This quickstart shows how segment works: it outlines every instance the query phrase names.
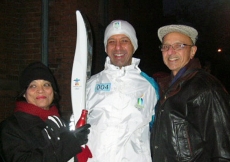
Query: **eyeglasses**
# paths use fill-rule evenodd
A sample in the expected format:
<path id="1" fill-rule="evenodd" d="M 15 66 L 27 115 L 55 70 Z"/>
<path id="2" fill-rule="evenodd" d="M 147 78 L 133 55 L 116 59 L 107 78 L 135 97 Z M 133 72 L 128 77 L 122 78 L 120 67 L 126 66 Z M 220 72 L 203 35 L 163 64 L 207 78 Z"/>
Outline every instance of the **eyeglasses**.
<path id="1" fill-rule="evenodd" d="M 195 45 L 190 45 L 179 43 L 175 43 L 171 45 L 163 44 L 159 46 L 159 47 L 162 52 L 168 51 L 171 46 L 172 46 L 173 49 L 177 51 L 180 50 L 184 49 L 186 46 L 190 46 L 191 47 Z"/>

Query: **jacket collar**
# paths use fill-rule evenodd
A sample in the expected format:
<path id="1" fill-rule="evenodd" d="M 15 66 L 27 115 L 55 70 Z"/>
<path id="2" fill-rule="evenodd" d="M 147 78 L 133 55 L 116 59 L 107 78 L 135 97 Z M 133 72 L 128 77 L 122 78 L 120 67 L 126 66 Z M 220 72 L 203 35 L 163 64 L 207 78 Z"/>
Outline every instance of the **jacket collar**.
<path id="1" fill-rule="evenodd" d="M 19 125 L 22 129 L 22 130 L 26 131 L 31 129 L 32 128 L 40 125 L 41 127 L 45 127 L 45 122 L 43 120 L 36 116 L 32 115 L 22 112 L 15 112 L 14 115 Z"/>
<path id="2" fill-rule="evenodd" d="M 105 64 L 104 67 L 105 65 L 105 70 L 120 70 L 124 70 L 124 71 L 132 69 L 136 69 L 141 72 L 142 71 L 138 68 L 139 62 L 140 64 L 140 59 L 136 58 L 134 58 L 133 56 L 131 65 L 126 66 L 121 68 L 121 69 L 119 67 L 112 64 L 111 63 L 110 59 L 107 55 Z"/>
<path id="3" fill-rule="evenodd" d="M 188 80 L 194 76 L 199 69 L 201 69 L 201 65 L 200 64 L 199 59 L 195 58 L 194 59 L 190 60 L 188 64 L 178 72 L 178 75 L 175 81 L 171 84 L 170 84 L 172 81 L 174 77 L 171 72 L 171 76 L 163 77 L 165 78 L 160 78 L 158 81 L 159 87 L 160 85 L 161 95 L 165 95 L 161 97 L 161 103 L 167 98 L 174 95 L 175 94 L 180 91 L 181 86 L 184 82 L 184 81 Z"/>

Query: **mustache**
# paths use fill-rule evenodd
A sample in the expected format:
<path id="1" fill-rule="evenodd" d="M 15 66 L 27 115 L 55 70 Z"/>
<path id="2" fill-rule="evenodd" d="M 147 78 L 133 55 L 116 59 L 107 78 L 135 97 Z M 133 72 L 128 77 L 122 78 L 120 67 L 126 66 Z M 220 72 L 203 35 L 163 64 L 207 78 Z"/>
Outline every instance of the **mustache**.
<path id="1" fill-rule="evenodd" d="M 124 50 L 115 50 L 111 53 L 116 54 L 123 54 L 128 53 Z"/>

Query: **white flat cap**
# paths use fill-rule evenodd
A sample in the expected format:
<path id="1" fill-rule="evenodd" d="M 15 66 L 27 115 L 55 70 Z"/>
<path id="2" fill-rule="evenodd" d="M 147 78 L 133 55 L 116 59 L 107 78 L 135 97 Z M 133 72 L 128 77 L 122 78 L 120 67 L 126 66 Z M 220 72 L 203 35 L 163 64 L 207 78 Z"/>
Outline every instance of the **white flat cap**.
<path id="1" fill-rule="evenodd" d="M 166 25 L 168 26 L 164 26 L 158 29 L 158 36 L 161 42 L 162 42 L 163 37 L 169 33 L 176 32 L 178 32 L 186 35 L 191 38 L 192 41 L 195 45 L 198 35 L 198 33 L 196 29 L 192 27 L 184 25 Z"/>

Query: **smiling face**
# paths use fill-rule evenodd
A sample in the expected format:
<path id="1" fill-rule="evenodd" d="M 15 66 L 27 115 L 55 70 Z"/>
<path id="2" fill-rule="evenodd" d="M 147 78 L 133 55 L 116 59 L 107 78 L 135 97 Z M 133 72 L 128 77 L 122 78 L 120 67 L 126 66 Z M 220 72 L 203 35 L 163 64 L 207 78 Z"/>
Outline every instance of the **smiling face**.
<path id="1" fill-rule="evenodd" d="M 121 68 L 122 67 L 126 66 L 131 64 L 132 60 L 132 56 L 134 52 L 134 48 L 130 40 L 126 35 L 122 34 L 117 34 L 119 35 L 114 35 L 109 38 L 107 42 L 106 50 L 107 54 L 110 58 L 112 64 Z"/>
<path id="2" fill-rule="evenodd" d="M 170 46 L 169 50 L 167 51 L 162 52 L 163 60 L 165 64 L 172 72 L 174 76 L 178 73 L 178 71 L 186 65 L 195 55 L 197 48 L 196 46 L 185 46 L 183 49 L 179 50 L 175 50 Z M 193 44 L 191 38 L 181 33 L 173 32 L 174 33 L 170 33 L 164 36 L 162 44 L 171 45 L 176 43 L 180 43 L 184 44 L 191 45 Z"/>
<path id="3" fill-rule="evenodd" d="M 34 105 L 46 110 L 48 110 L 54 98 L 54 92 L 50 82 L 45 80 L 33 80 L 29 85 L 25 93 L 24 97 L 26 98 L 27 102 Z"/>

